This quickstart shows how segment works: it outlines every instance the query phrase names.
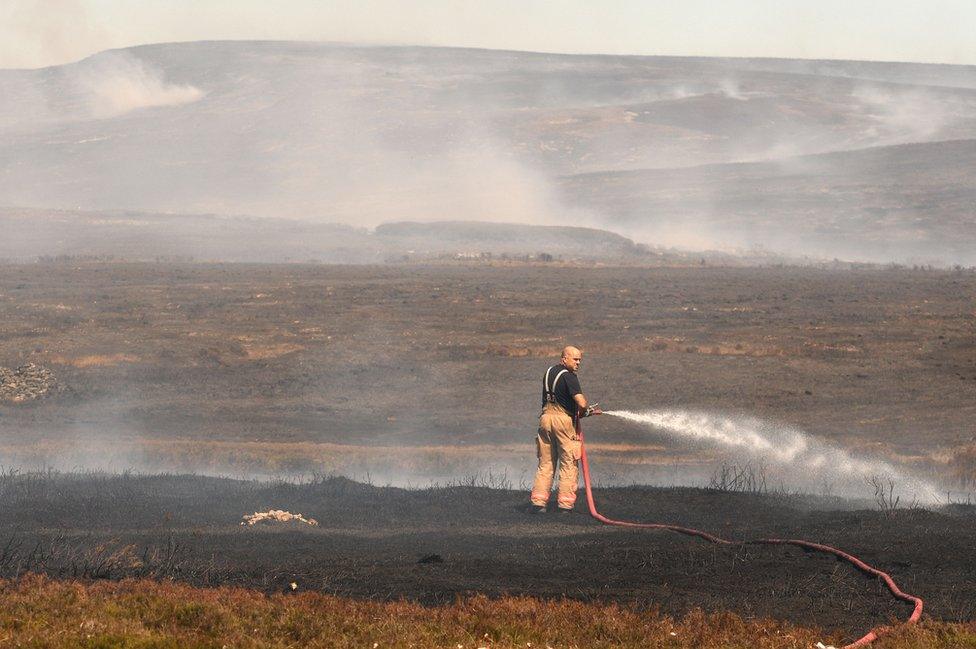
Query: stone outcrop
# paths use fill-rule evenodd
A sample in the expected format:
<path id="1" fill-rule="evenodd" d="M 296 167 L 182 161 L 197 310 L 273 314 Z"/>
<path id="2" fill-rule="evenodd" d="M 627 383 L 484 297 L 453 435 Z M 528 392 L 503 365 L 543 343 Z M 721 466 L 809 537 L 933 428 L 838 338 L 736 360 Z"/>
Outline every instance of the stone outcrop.
<path id="1" fill-rule="evenodd" d="M 57 380 L 51 371 L 32 363 L 28 363 L 14 369 L 0 367 L 0 402 L 22 403 L 42 398 L 56 392 L 59 387 Z"/>

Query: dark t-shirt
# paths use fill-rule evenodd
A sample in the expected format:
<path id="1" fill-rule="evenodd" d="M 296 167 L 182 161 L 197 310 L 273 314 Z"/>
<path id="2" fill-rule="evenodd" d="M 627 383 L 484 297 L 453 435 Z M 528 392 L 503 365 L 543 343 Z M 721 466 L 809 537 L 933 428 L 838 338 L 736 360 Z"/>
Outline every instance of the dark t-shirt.
<path id="1" fill-rule="evenodd" d="M 556 400 L 575 420 L 578 408 L 573 397 L 582 392 L 578 377 L 575 373 L 568 371 L 564 371 L 555 384 L 554 395 Z M 551 367 L 549 373 L 549 386 L 543 386 L 542 402 L 544 406 L 546 402 L 546 391 L 547 387 L 551 387 L 556 376 L 561 372 L 566 369 L 562 364 L 558 364 Z M 545 380 L 545 373 L 542 378 Z"/>

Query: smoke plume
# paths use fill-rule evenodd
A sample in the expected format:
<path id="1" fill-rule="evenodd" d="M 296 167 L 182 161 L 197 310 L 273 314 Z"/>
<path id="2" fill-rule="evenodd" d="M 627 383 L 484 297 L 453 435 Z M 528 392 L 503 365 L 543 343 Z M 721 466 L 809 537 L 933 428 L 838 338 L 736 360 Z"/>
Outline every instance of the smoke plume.
<path id="1" fill-rule="evenodd" d="M 77 90 L 84 99 L 90 115 L 96 118 L 109 118 L 123 115 L 137 109 L 164 106 L 175 106 L 195 102 L 205 94 L 195 86 L 171 84 L 165 81 L 161 72 L 151 67 L 135 57 L 124 53 L 113 53 L 92 60 L 80 70 L 74 80 Z"/>

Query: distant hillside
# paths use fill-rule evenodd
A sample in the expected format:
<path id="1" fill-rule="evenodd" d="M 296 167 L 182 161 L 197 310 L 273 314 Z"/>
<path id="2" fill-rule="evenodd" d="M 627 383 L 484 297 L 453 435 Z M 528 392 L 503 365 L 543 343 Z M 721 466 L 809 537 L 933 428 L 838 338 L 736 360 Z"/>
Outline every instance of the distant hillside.
<path id="1" fill-rule="evenodd" d="M 966 188 L 924 180 L 951 165 L 950 149 L 888 148 L 889 164 L 922 172 L 901 174 L 891 202 L 880 196 L 890 188 L 883 173 L 847 164 L 843 183 L 815 192 L 818 172 L 807 174 L 802 207 L 790 195 L 786 172 L 755 170 L 763 177 L 739 184 L 735 172 L 701 165 L 792 164 L 798 157 L 892 146 L 976 139 L 976 67 L 840 61 L 569 55 L 432 47 L 365 47 L 320 43 L 227 41 L 148 45 L 100 53 L 77 63 L 36 70 L 0 70 L 0 205 L 75 210 L 260 216 L 367 227 L 394 221 L 488 221 L 542 225 L 574 225 L 613 230 L 651 245 L 730 249 L 744 245 L 792 255 L 792 243 L 817 232 L 816 250 L 830 258 L 869 249 L 872 258 L 929 256 L 942 240 L 966 239 L 973 216 L 954 195 Z M 888 227 L 870 230 L 860 213 L 879 208 L 916 213 L 912 236 L 888 239 Z M 969 259 L 948 250 L 947 264 Z M 913 195 L 925 196 L 922 210 L 910 200 Z M 650 184 L 636 186 L 631 171 Z"/>
<path id="2" fill-rule="evenodd" d="M 631 239 L 609 232 L 590 228 L 547 226 L 529 226 L 514 224 L 475 222 L 444 222 L 430 223 L 400 222 L 380 225 L 375 229 L 375 237 L 391 248 L 413 251 L 413 255 L 430 256 L 446 253 L 477 255 L 482 253 L 518 255 L 537 255 L 541 253 L 574 259 L 630 260 L 649 256 L 647 248 L 636 245 Z"/>
<path id="3" fill-rule="evenodd" d="M 31 261 L 41 258 L 96 258 L 110 260 L 152 261 L 157 260 L 251 262 L 311 262 L 367 264 L 421 261 L 481 261 L 502 260 L 625 263 L 684 263 L 700 261 L 672 251 L 651 250 L 617 234 L 595 229 L 477 222 L 420 223 L 404 222 L 379 225 L 374 232 L 344 225 L 311 223 L 267 218 L 221 217 L 210 215 L 173 215 L 131 212 L 119 213 L 0 208 L 0 261 Z"/>
<path id="4" fill-rule="evenodd" d="M 323 224 L 263 218 L 221 217 L 210 215 L 175 215 L 135 212 L 96 212 L 0 208 L 0 259 L 14 261 L 34 260 L 39 257 L 93 257 L 142 261 L 163 260 L 282 262 L 378 263 L 384 260 L 384 250 L 365 229 L 333 224 Z"/>
<path id="5" fill-rule="evenodd" d="M 723 241 L 730 246 L 747 249 L 759 246 L 800 255 L 826 256 L 873 261 L 899 260 L 908 262 L 976 265 L 976 140 L 902 145 L 783 159 L 772 162 L 713 165 L 685 169 L 612 172 L 564 177 L 565 193 L 578 205 L 601 209 L 616 229 L 642 234 L 644 239 L 663 240 L 687 237 L 686 245 L 693 247 L 707 241 Z"/>

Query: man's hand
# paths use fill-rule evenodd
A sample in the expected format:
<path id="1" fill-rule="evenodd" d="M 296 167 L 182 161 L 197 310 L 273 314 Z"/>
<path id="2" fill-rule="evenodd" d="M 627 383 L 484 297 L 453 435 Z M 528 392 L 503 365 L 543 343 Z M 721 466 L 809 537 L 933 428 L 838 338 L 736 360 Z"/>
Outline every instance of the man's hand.
<path id="1" fill-rule="evenodd" d="M 582 408 L 581 417 L 589 417 L 589 416 L 602 414 L 599 404 L 588 405 L 584 410 Z"/>

